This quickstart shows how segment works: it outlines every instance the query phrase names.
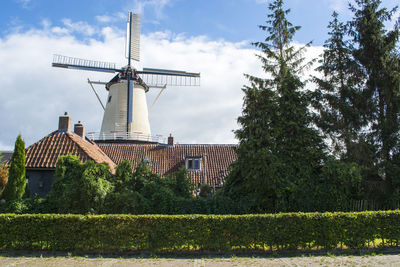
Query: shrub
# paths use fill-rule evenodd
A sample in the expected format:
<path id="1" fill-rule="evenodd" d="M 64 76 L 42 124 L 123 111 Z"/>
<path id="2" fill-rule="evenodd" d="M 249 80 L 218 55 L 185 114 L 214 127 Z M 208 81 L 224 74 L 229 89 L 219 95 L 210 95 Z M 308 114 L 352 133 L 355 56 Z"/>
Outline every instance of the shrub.
<path id="1" fill-rule="evenodd" d="M 108 194 L 112 189 L 112 184 L 108 181 L 110 174 L 108 165 L 104 163 L 99 164 L 92 161 L 89 161 L 82 163 L 77 156 L 68 155 L 66 156 L 61 156 L 57 164 L 55 174 L 55 179 L 48 197 L 49 202 L 56 208 L 57 212 L 76 213 L 97 213 L 103 210 L 104 202 Z"/>
<path id="2" fill-rule="evenodd" d="M 174 250 L 181 251 L 200 250 L 227 251 L 240 248 L 253 250 L 266 249 L 274 250 L 285 249 L 330 249 L 339 247 L 343 245 L 349 248 L 363 248 L 373 246 L 375 240 L 379 238 L 383 241 L 379 246 L 399 246 L 400 232 L 400 211 L 387 211 L 383 212 L 335 213 L 292 213 L 253 215 L 163 215 L 53 215 L 49 214 L 35 215 L 27 215 L 5 214 L 0 215 L 0 248 L 5 249 L 23 249 L 38 250 L 42 249 L 106 251 L 149 250 Z"/>

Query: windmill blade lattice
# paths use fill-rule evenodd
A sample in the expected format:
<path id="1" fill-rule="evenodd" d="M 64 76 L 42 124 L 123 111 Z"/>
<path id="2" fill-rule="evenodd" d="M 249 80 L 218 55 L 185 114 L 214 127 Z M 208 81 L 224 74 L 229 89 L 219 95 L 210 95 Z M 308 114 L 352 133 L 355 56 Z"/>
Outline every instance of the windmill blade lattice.
<path id="1" fill-rule="evenodd" d="M 143 71 L 138 71 L 136 72 L 142 79 L 147 86 L 152 87 L 175 86 L 200 86 L 200 73 L 192 73 L 181 71 L 160 69 L 156 69 L 144 68 Z"/>
<path id="2" fill-rule="evenodd" d="M 94 71 L 106 72 L 113 73 L 118 71 L 115 66 L 115 63 L 89 60 L 59 55 L 53 55 L 53 59 L 52 66 L 55 67 L 75 69 Z"/>

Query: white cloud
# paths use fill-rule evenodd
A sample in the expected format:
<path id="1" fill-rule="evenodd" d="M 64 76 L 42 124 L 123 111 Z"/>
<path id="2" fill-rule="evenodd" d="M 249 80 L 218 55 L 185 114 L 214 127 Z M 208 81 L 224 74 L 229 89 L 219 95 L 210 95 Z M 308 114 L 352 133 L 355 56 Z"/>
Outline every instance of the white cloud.
<path id="1" fill-rule="evenodd" d="M 103 14 L 105 15 L 99 15 L 95 17 L 98 22 L 105 23 L 110 23 L 120 21 L 126 19 L 126 14 L 122 12 L 117 12 L 111 15 Z"/>
<path id="2" fill-rule="evenodd" d="M 157 19 L 160 19 L 164 17 L 164 15 L 163 11 L 165 7 L 171 3 L 171 0 L 133 0 L 133 3 L 127 9 L 132 10 L 136 13 L 144 14 L 147 7 L 149 7 L 153 9 L 155 13 Z"/>
<path id="3" fill-rule="evenodd" d="M 73 22 L 69 19 L 62 19 L 62 22 L 67 30 L 71 33 L 77 33 L 82 34 L 87 36 L 91 36 L 95 34 L 97 32 L 96 28 L 90 25 L 86 22 L 81 21 L 75 22 Z"/>
<path id="4" fill-rule="evenodd" d="M 10 34 L 0 39 L 0 66 L 2 74 L 0 78 L 2 101 L 0 108 L 0 120 L 3 126 L 0 136 L 0 149 L 9 148 L 14 143 L 16 136 L 21 133 L 28 146 L 58 128 L 58 117 L 68 110 L 75 124 L 80 119 L 85 125 L 88 132 L 99 131 L 101 124 L 103 112 L 86 79 L 106 81 L 112 78 L 113 74 L 51 68 L 52 54 L 61 54 L 76 57 L 117 63 L 118 67 L 126 64 L 124 56 L 124 31 L 106 27 L 95 31 L 102 36 L 101 41 L 93 39 L 83 42 L 73 36 L 73 26 L 62 28 L 52 27 L 49 22 L 45 28 Z M 242 73 L 263 76 L 259 61 L 254 55 L 256 51 L 244 47 L 247 42 L 233 43 L 221 40 L 211 40 L 203 36 L 188 37 L 167 32 L 158 32 L 142 36 L 142 50 L 140 67 L 167 68 L 201 73 L 201 87 L 168 87 L 150 112 L 150 121 L 153 134 L 162 134 L 165 138 L 171 132 L 178 143 L 236 143 L 232 130 L 237 128 L 236 119 L 240 114 L 242 105 L 242 86 L 247 83 Z M 158 91 L 152 89 L 148 94 L 148 105 L 152 103 Z M 103 87 L 96 87 L 103 100 L 107 98 L 107 92 Z M 312 48 L 309 54 L 313 56 L 320 54 L 320 48 Z M 75 25 L 78 23 L 68 21 L 67 25 Z"/>
<path id="5" fill-rule="evenodd" d="M 108 23 L 112 21 L 113 19 L 113 17 L 108 15 L 99 15 L 95 17 L 97 21 L 104 23 Z"/>
<path id="6" fill-rule="evenodd" d="M 328 2 L 329 7 L 334 10 L 338 12 L 342 12 L 346 10 L 347 10 L 349 0 L 325 0 L 325 2 Z"/>

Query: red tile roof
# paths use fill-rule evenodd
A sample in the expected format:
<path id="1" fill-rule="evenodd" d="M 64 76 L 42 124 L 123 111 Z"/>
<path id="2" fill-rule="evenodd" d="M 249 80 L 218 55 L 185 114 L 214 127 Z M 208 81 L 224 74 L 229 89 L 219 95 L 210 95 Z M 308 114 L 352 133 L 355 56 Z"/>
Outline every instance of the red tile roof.
<path id="1" fill-rule="evenodd" d="M 181 166 L 185 166 L 185 158 L 190 157 L 197 157 L 201 158 L 201 170 L 197 170 L 189 171 L 194 184 L 204 183 L 206 174 L 208 184 L 212 186 L 219 186 L 229 172 L 229 165 L 238 158 L 234 150 L 237 145 L 226 145 L 208 144 L 204 145 L 196 144 L 178 144 L 171 146 L 166 145 L 121 143 L 98 143 L 98 146 L 117 164 L 124 160 L 130 161 L 134 167 L 145 158 L 149 159 L 151 163 L 152 171 L 160 175 L 164 176 L 170 173 L 178 170 Z M 203 166 L 206 161 L 205 168 Z"/>
<path id="2" fill-rule="evenodd" d="M 98 163 L 106 162 L 113 173 L 115 170 L 115 163 L 92 141 L 88 139 L 84 139 L 77 135 L 69 132 L 55 131 L 27 148 L 26 151 L 26 168 L 44 168 L 55 169 L 59 156 L 70 154 L 77 155 L 81 161 L 93 160 Z"/>
<path id="3" fill-rule="evenodd" d="M 59 156 L 70 154 L 77 155 L 81 161 L 93 160 L 98 163 L 105 162 L 109 165 L 113 173 L 117 164 L 119 164 L 123 159 L 130 161 L 135 168 L 138 163 L 147 158 L 151 163 L 152 171 L 162 176 L 165 176 L 173 172 L 178 170 L 181 166 L 185 166 L 185 158 L 195 157 L 199 158 L 201 162 L 201 169 L 189 171 L 193 184 L 197 185 L 206 181 L 210 186 L 220 186 L 226 176 L 229 172 L 229 165 L 238 158 L 234 150 L 237 145 L 191 144 L 177 144 L 172 146 L 161 144 L 108 143 L 96 143 L 88 139 L 83 139 L 78 135 L 69 132 L 55 131 L 27 148 L 26 151 L 26 168 L 42 168 L 55 169 Z"/>

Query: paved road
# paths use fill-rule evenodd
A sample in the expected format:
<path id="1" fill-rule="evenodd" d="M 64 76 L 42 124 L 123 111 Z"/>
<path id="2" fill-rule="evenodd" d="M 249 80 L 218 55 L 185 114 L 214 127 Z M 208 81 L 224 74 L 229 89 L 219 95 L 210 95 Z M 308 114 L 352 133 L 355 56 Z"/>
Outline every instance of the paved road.
<path id="1" fill-rule="evenodd" d="M 95 267 L 128 266 L 178 266 L 187 267 L 191 266 L 195 267 L 212 266 L 400 266 L 400 255 L 378 255 L 376 256 L 326 256 L 304 257 L 260 258 L 233 257 L 229 258 L 200 258 L 194 259 L 188 258 L 184 259 L 180 258 L 157 258 L 153 259 L 127 258 L 110 258 L 68 257 L 14 257 L 4 256 L 0 257 L 0 266 L 53 266 L 57 267 L 66 266 L 91 266 Z"/>

